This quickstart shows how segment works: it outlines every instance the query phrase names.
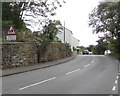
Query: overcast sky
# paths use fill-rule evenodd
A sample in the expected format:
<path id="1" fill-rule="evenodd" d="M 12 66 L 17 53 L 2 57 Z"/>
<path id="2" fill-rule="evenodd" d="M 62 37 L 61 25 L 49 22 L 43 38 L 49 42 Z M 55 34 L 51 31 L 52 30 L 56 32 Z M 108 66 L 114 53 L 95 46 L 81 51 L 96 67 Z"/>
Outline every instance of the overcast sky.
<path id="1" fill-rule="evenodd" d="M 91 11 L 92 9 L 98 5 L 100 0 L 65 0 L 66 2 L 67 3 L 63 4 L 63 7 L 57 9 L 57 15 L 53 18 L 55 18 L 61 21 L 63 25 L 65 20 L 65 27 L 69 29 L 73 32 L 74 37 L 75 37 L 80 40 L 80 46 L 84 46 L 86 47 L 92 44 L 94 45 L 98 44 L 96 42 L 97 39 L 98 41 L 98 36 L 92 33 L 92 28 L 89 28 L 88 25 L 89 18 L 88 20 L 88 15 Z"/>

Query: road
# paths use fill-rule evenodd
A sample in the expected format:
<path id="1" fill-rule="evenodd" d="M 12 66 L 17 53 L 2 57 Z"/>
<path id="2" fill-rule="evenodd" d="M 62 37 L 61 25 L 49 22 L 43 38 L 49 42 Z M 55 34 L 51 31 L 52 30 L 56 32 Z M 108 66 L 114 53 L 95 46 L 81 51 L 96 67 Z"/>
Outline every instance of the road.
<path id="1" fill-rule="evenodd" d="M 87 55 L 81 56 L 83 55 L 78 55 L 74 60 L 61 64 L 53 66 L 46 68 L 41 69 L 23 73 L 9 76 L 5 77 L 2 78 L 3 90 L 3 94 L 117 94 L 118 92 L 118 67 L 118 61 L 113 58 L 107 56 L 99 55 Z"/>

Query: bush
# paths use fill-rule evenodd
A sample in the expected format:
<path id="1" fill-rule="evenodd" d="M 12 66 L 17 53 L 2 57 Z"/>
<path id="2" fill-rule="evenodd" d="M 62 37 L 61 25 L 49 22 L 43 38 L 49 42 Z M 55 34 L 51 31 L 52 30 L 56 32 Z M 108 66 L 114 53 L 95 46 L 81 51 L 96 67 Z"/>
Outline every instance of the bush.
<path id="1" fill-rule="evenodd" d="M 77 48 L 73 47 L 73 51 L 77 51 Z"/>
<path id="2" fill-rule="evenodd" d="M 119 61 L 120 59 L 120 54 L 115 53 L 111 53 L 110 56 L 112 56 L 118 59 Z"/>

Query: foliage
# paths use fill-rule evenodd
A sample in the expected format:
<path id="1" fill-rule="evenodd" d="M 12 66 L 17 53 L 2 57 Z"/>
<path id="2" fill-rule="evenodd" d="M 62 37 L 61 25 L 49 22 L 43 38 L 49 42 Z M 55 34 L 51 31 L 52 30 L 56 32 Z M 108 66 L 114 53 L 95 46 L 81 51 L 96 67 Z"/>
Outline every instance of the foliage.
<path id="1" fill-rule="evenodd" d="M 73 51 L 77 51 L 77 48 L 73 47 Z"/>
<path id="2" fill-rule="evenodd" d="M 99 6 L 98 4 L 98 8 L 95 8 L 89 16 L 90 21 L 89 24 L 91 26 L 94 28 L 94 32 L 96 33 L 103 32 L 107 32 L 109 31 L 111 35 L 116 37 L 117 39 L 117 35 L 120 29 L 119 28 L 120 24 L 119 26 L 120 20 L 119 22 L 120 17 L 119 19 L 120 11 L 120 2 L 116 3 L 110 2 L 101 2 Z"/>
<path id="3" fill-rule="evenodd" d="M 17 40 L 20 41 L 24 41 L 23 38 L 22 30 L 23 31 L 28 31 L 28 30 L 25 25 L 23 21 L 22 19 L 21 21 L 20 15 L 22 3 L 17 4 L 16 2 L 3 2 L 2 5 L 2 29 L 3 41 L 7 42 L 6 41 L 6 33 L 8 30 L 11 24 L 13 26 L 17 34 Z M 19 32 L 20 31 L 22 32 Z"/>
<path id="4" fill-rule="evenodd" d="M 42 37 L 43 39 L 54 40 L 56 38 L 57 40 L 57 36 L 56 36 L 59 31 L 60 33 L 60 29 L 62 29 L 61 24 L 61 22 L 57 20 L 58 21 L 53 20 L 55 21 L 50 21 L 50 22 L 47 27 L 46 25 L 43 30 Z"/>
<path id="5" fill-rule="evenodd" d="M 93 32 L 96 33 L 98 33 L 103 32 L 103 33 L 108 35 L 110 37 L 108 41 L 110 42 L 109 45 L 114 51 L 115 52 L 119 54 L 120 54 L 120 1 L 118 2 L 102 2 L 96 7 L 98 8 L 93 8 L 95 9 L 91 12 L 93 13 L 90 13 L 89 17 L 90 21 L 89 22 L 89 27 L 90 25 L 93 29 Z"/>
<path id="6" fill-rule="evenodd" d="M 21 2 L 18 6 L 14 1 L 14 3 L 8 2 L 3 2 L 2 5 L 2 22 L 3 28 L 2 26 L 3 30 L 7 31 L 5 30 L 8 30 L 10 25 L 13 25 L 15 29 L 19 29 L 20 30 L 24 28 L 25 28 L 25 26 L 23 22 L 20 17 L 21 7 Z"/>
<path id="7" fill-rule="evenodd" d="M 107 51 L 108 48 L 108 44 L 105 40 L 104 42 L 105 38 L 103 37 L 101 37 L 97 42 L 99 43 L 93 48 L 93 52 L 94 54 L 103 55 L 106 49 Z"/>
<path id="8" fill-rule="evenodd" d="M 2 20 L 8 22 L 6 21 L 11 21 L 11 24 L 17 29 L 22 29 L 23 25 L 24 27 L 24 22 L 27 27 L 32 26 L 32 27 L 37 25 L 36 24 L 40 26 L 42 25 L 46 26 L 45 25 L 49 23 L 50 17 L 50 16 L 54 16 L 56 14 L 55 11 L 58 7 L 62 7 L 61 2 L 57 0 L 41 0 L 33 1 L 29 0 L 28 2 L 3 2 L 2 5 Z M 66 2 L 64 1 L 63 1 L 64 3 Z M 36 20 L 37 18 L 37 22 Z M 4 26 L 3 27 L 4 29 Z"/>
<path id="9" fill-rule="evenodd" d="M 84 50 L 88 50 L 86 47 L 82 47 L 80 50 L 80 52 L 83 52 Z"/>
<path id="10" fill-rule="evenodd" d="M 51 20 L 50 17 L 55 15 L 56 14 L 55 11 L 58 7 L 62 7 L 62 3 L 66 3 L 65 2 L 64 0 L 60 2 L 60 0 L 37 0 L 33 2 L 31 2 L 31 1 L 23 3 L 22 10 L 21 12 L 22 18 L 25 22 L 28 27 L 31 27 L 38 26 L 38 31 L 39 29 L 39 28 L 44 27 L 42 26 L 48 25 L 50 20 Z"/>
<path id="11" fill-rule="evenodd" d="M 113 56 L 119 60 L 120 60 L 120 54 L 114 52 L 109 55 Z"/>
<path id="12" fill-rule="evenodd" d="M 17 41 L 20 42 L 24 42 L 25 40 L 23 32 L 18 31 L 17 34 Z"/>
<path id="13" fill-rule="evenodd" d="M 50 20 L 50 16 L 54 16 L 55 15 L 55 11 L 57 8 L 62 6 L 60 2 L 57 0 L 40 0 L 36 1 L 32 2 L 33 1 L 25 2 L 3 2 L 2 5 L 2 24 L 3 36 L 5 40 L 6 36 L 6 33 L 10 26 L 11 25 L 18 31 L 17 36 L 18 34 L 18 41 L 24 41 L 23 38 L 25 37 L 21 37 L 25 31 L 29 31 L 30 30 L 26 29 L 30 27 L 28 26 L 36 26 L 36 24 L 40 26 L 43 25 L 41 26 L 45 25 L 49 25 L 48 24 Z M 63 1 L 64 3 L 66 2 L 64 1 Z M 36 20 L 37 18 L 37 22 Z M 27 26 L 27 28 L 25 27 Z M 38 23 L 40 24 L 37 24 Z"/>
<path id="14" fill-rule="evenodd" d="M 109 49 L 113 52 L 117 53 L 116 47 L 118 50 L 118 44 L 116 43 L 118 43 L 116 39 L 114 39 L 110 38 L 109 41 L 110 43 L 108 45 Z"/>
<path id="15" fill-rule="evenodd" d="M 94 45 L 89 45 L 89 47 L 87 47 L 88 50 L 92 52 L 94 47 Z"/>
<path id="16" fill-rule="evenodd" d="M 15 41 L 20 42 L 34 42 L 35 38 L 35 36 L 30 30 L 26 31 L 22 31 L 18 30 L 16 36 L 17 34 L 17 40 Z"/>

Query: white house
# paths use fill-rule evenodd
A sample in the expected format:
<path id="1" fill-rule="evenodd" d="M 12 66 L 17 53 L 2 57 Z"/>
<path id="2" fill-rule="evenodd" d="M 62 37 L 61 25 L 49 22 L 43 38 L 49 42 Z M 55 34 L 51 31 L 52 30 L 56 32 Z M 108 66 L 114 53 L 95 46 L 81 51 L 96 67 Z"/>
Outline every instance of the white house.
<path id="1" fill-rule="evenodd" d="M 72 31 L 66 28 L 65 27 L 65 30 L 63 26 L 63 30 L 60 31 L 57 35 L 58 39 L 63 43 L 69 43 L 71 45 L 71 49 L 73 49 L 73 47 L 77 48 L 78 45 L 79 47 L 80 40 L 76 39 L 73 35 Z"/>
<path id="2" fill-rule="evenodd" d="M 80 40 L 76 39 L 73 35 L 72 37 L 72 46 L 76 48 L 78 48 L 76 47 L 80 45 Z"/>

